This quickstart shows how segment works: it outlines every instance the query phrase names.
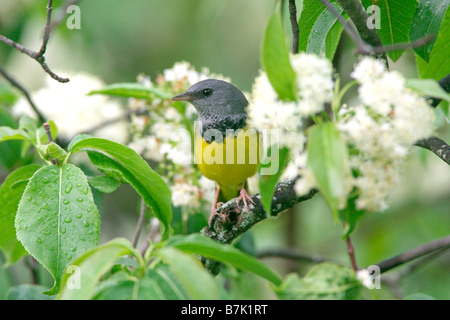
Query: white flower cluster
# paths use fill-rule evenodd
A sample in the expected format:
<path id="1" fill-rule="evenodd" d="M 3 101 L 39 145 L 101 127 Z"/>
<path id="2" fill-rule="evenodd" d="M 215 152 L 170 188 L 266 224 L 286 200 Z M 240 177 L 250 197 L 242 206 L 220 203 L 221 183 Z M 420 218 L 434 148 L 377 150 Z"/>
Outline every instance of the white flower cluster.
<path id="1" fill-rule="evenodd" d="M 290 56 L 290 62 L 296 74 L 297 101 L 287 102 L 279 99 L 268 78 L 266 73 L 262 71 L 256 79 L 253 87 L 251 100 L 248 110 L 250 125 L 262 131 L 266 131 L 268 135 L 272 136 L 272 144 L 274 138 L 278 137 L 280 147 L 288 147 L 291 152 L 292 159 L 282 178 L 301 176 L 296 185 L 296 190 L 299 195 L 304 194 L 314 187 L 314 178 L 312 174 L 306 167 L 306 161 L 307 157 L 305 148 L 306 138 L 304 132 L 304 120 L 308 117 L 324 110 L 324 105 L 332 101 L 334 84 L 332 77 L 332 67 L 330 61 L 313 54 L 302 53 Z M 278 130 L 277 137 L 274 130 Z"/>
<path id="2" fill-rule="evenodd" d="M 197 209 L 208 201 L 212 201 L 214 194 L 215 183 L 201 176 L 195 164 L 193 164 L 191 147 L 193 134 L 192 129 L 185 125 L 193 124 L 196 119 L 195 109 L 189 104 L 181 104 L 176 107 L 168 100 L 154 98 L 151 102 L 137 99 L 130 99 L 130 106 L 136 110 L 146 110 L 145 114 L 132 116 L 132 138 L 129 146 L 146 159 L 158 162 L 160 167 L 164 169 L 167 182 L 172 192 L 172 200 L 174 205 L 188 209 Z M 175 95 L 180 93 L 199 81 L 210 78 L 229 80 L 218 74 L 211 74 L 208 69 L 204 68 L 199 72 L 187 62 L 176 62 L 173 67 L 165 70 L 152 82 L 149 77 L 138 76 L 138 81 L 147 86 L 157 88 Z"/>
<path id="3" fill-rule="evenodd" d="M 413 143 L 432 134 L 434 121 L 434 113 L 424 98 L 405 87 L 405 80 L 399 73 L 387 71 L 383 62 L 365 56 L 358 64 L 351 75 L 359 84 L 358 93 L 360 104 L 352 107 L 343 105 L 339 113 L 338 127 L 351 149 L 350 165 L 354 172 L 352 184 L 360 192 L 356 204 L 359 209 L 367 209 L 371 211 L 383 210 L 387 208 L 387 197 L 389 192 L 398 182 L 400 178 L 400 170 L 404 159 Z"/>
<path id="4" fill-rule="evenodd" d="M 70 82 L 62 84 L 48 77 L 46 79 L 46 86 L 32 94 L 33 100 L 47 119 L 54 121 L 58 129 L 59 135 L 69 139 L 94 127 L 108 120 L 120 118 L 124 113 L 124 111 L 117 102 L 102 95 L 87 95 L 90 91 L 103 88 L 104 84 L 100 79 L 92 75 L 84 73 L 78 73 L 74 74 L 69 74 Z M 112 125 L 106 126 L 92 133 L 99 137 L 103 137 L 123 144 L 128 139 L 128 126 L 125 117 L 123 121 L 116 122 Z M 36 117 L 25 98 L 21 98 L 13 108 L 13 114 L 18 117 L 25 114 L 32 117 Z"/>

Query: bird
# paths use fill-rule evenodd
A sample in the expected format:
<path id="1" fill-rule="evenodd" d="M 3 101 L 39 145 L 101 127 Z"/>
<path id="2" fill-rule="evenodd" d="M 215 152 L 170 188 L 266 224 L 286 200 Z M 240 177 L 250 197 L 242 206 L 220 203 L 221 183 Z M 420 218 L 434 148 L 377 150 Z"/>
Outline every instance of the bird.
<path id="1" fill-rule="evenodd" d="M 186 101 L 192 104 L 196 110 L 198 115 L 194 136 L 194 159 L 200 171 L 206 178 L 215 181 L 216 185 L 215 197 L 211 209 L 211 213 L 207 224 L 211 226 L 214 217 L 219 206 L 223 203 L 237 197 L 238 205 L 243 202 L 245 211 L 249 212 L 248 202 L 255 204 L 247 190 L 247 179 L 257 172 L 262 156 L 262 135 L 255 129 L 247 126 L 247 108 L 249 103 L 242 91 L 232 84 L 223 80 L 207 79 L 195 83 L 184 92 L 171 99 L 175 101 Z M 222 219 L 226 219 L 226 215 L 222 215 Z"/>

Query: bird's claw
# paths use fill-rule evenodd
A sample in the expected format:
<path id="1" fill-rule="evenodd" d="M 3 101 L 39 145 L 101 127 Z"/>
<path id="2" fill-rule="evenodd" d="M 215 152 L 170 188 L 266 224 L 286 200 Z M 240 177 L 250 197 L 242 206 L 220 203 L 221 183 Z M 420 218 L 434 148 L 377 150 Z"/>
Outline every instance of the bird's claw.
<path id="1" fill-rule="evenodd" d="M 255 203 L 248 193 L 245 189 L 242 189 L 241 188 L 239 197 L 237 198 L 238 210 L 240 210 L 239 205 L 240 202 L 242 201 L 244 204 L 244 208 L 246 212 L 249 212 L 249 208 L 248 205 L 247 200 L 251 202 L 252 204 L 256 204 Z"/>

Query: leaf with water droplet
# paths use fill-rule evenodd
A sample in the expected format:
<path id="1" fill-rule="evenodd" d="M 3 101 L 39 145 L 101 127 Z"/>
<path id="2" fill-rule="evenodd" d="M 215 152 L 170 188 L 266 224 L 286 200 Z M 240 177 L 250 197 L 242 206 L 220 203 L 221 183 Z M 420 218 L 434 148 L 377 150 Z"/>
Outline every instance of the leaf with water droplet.
<path id="1" fill-rule="evenodd" d="M 55 280 L 54 287 L 46 293 L 51 294 L 58 292 L 61 278 L 65 268 L 73 258 L 98 245 L 100 219 L 86 177 L 80 169 L 71 164 L 65 164 L 61 167 L 53 165 L 41 168 L 34 174 L 23 194 L 22 200 L 20 201 L 16 218 L 16 227 L 17 237 L 29 253 L 52 274 Z M 79 214 L 83 214 L 83 219 L 75 219 Z M 19 221 L 26 221 L 26 226 L 21 225 Z M 30 196 L 34 201 L 26 201 Z M 89 223 L 89 228 L 85 227 L 86 222 Z M 78 183 L 80 188 L 74 188 Z M 31 185 L 35 186 L 35 188 L 28 187 Z M 81 237 L 86 241 L 80 241 Z M 84 193 L 86 187 L 88 192 Z M 53 173 L 57 170 L 58 174 Z M 76 248 L 75 252 L 71 251 Z"/>
<path id="2" fill-rule="evenodd" d="M 83 150 L 88 152 L 91 161 L 102 172 L 119 180 L 130 184 L 142 197 L 146 205 L 152 208 L 155 215 L 159 220 L 164 228 L 163 238 L 167 238 L 171 231 L 170 223 L 172 218 L 171 192 L 164 180 L 156 173 L 151 168 L 143 158 L 133 150 L 125 146 L 115 142 L 104 139 L 96 138 L 74 138 L 75 143 L 71 143 L 68 149 L 72 154 Z"/>
<path id="3" fill-rule="evenodd" d="M 410 40 L 413 41 L 417 40 L 427 35 L 432 35 L 434 36 L 433 40 L 422 46 L 414 48 L 414 51 L 428 63 L 430 60 L 430 56 L 437 38 L 445 14 L 450 4 L 450 0 L 419 0 L 417 6 L 410 29 Z"/>

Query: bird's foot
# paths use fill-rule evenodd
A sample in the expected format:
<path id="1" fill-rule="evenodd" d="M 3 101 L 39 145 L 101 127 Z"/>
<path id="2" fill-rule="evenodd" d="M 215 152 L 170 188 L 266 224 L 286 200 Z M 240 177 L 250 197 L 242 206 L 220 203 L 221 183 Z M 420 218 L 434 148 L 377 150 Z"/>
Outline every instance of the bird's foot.
<path id="1" fill-rule="evenodd" d="M 256 204 L 255 203 L 248 193 L 243 187 L 240 191 L 240 194 L 238 198 L 237 199 L 238 209 L 239 207 L 239 203 L 242 201 L 244 205 L 244 208 L 246 212 L 249 212 L 248 202 L 246 201 L 250 201 L 252 204 Z"/>
<path id="2" fill-rule="evenodd" d="M 226 213 L 228 210 L 228 208 L 224 210 L 221 212 L 217 212 L 217 211 L 224 203 L 222 202 L 220 202 L 211 208 L 211 212 L 210 217 L 208 223 L 209 226 L 212 226 L 213 218 L 214 217 L 217 215 L 218 216 L 223 220 L 221 221 L 226 221 L 228 220 L 228 216 Z"/>

